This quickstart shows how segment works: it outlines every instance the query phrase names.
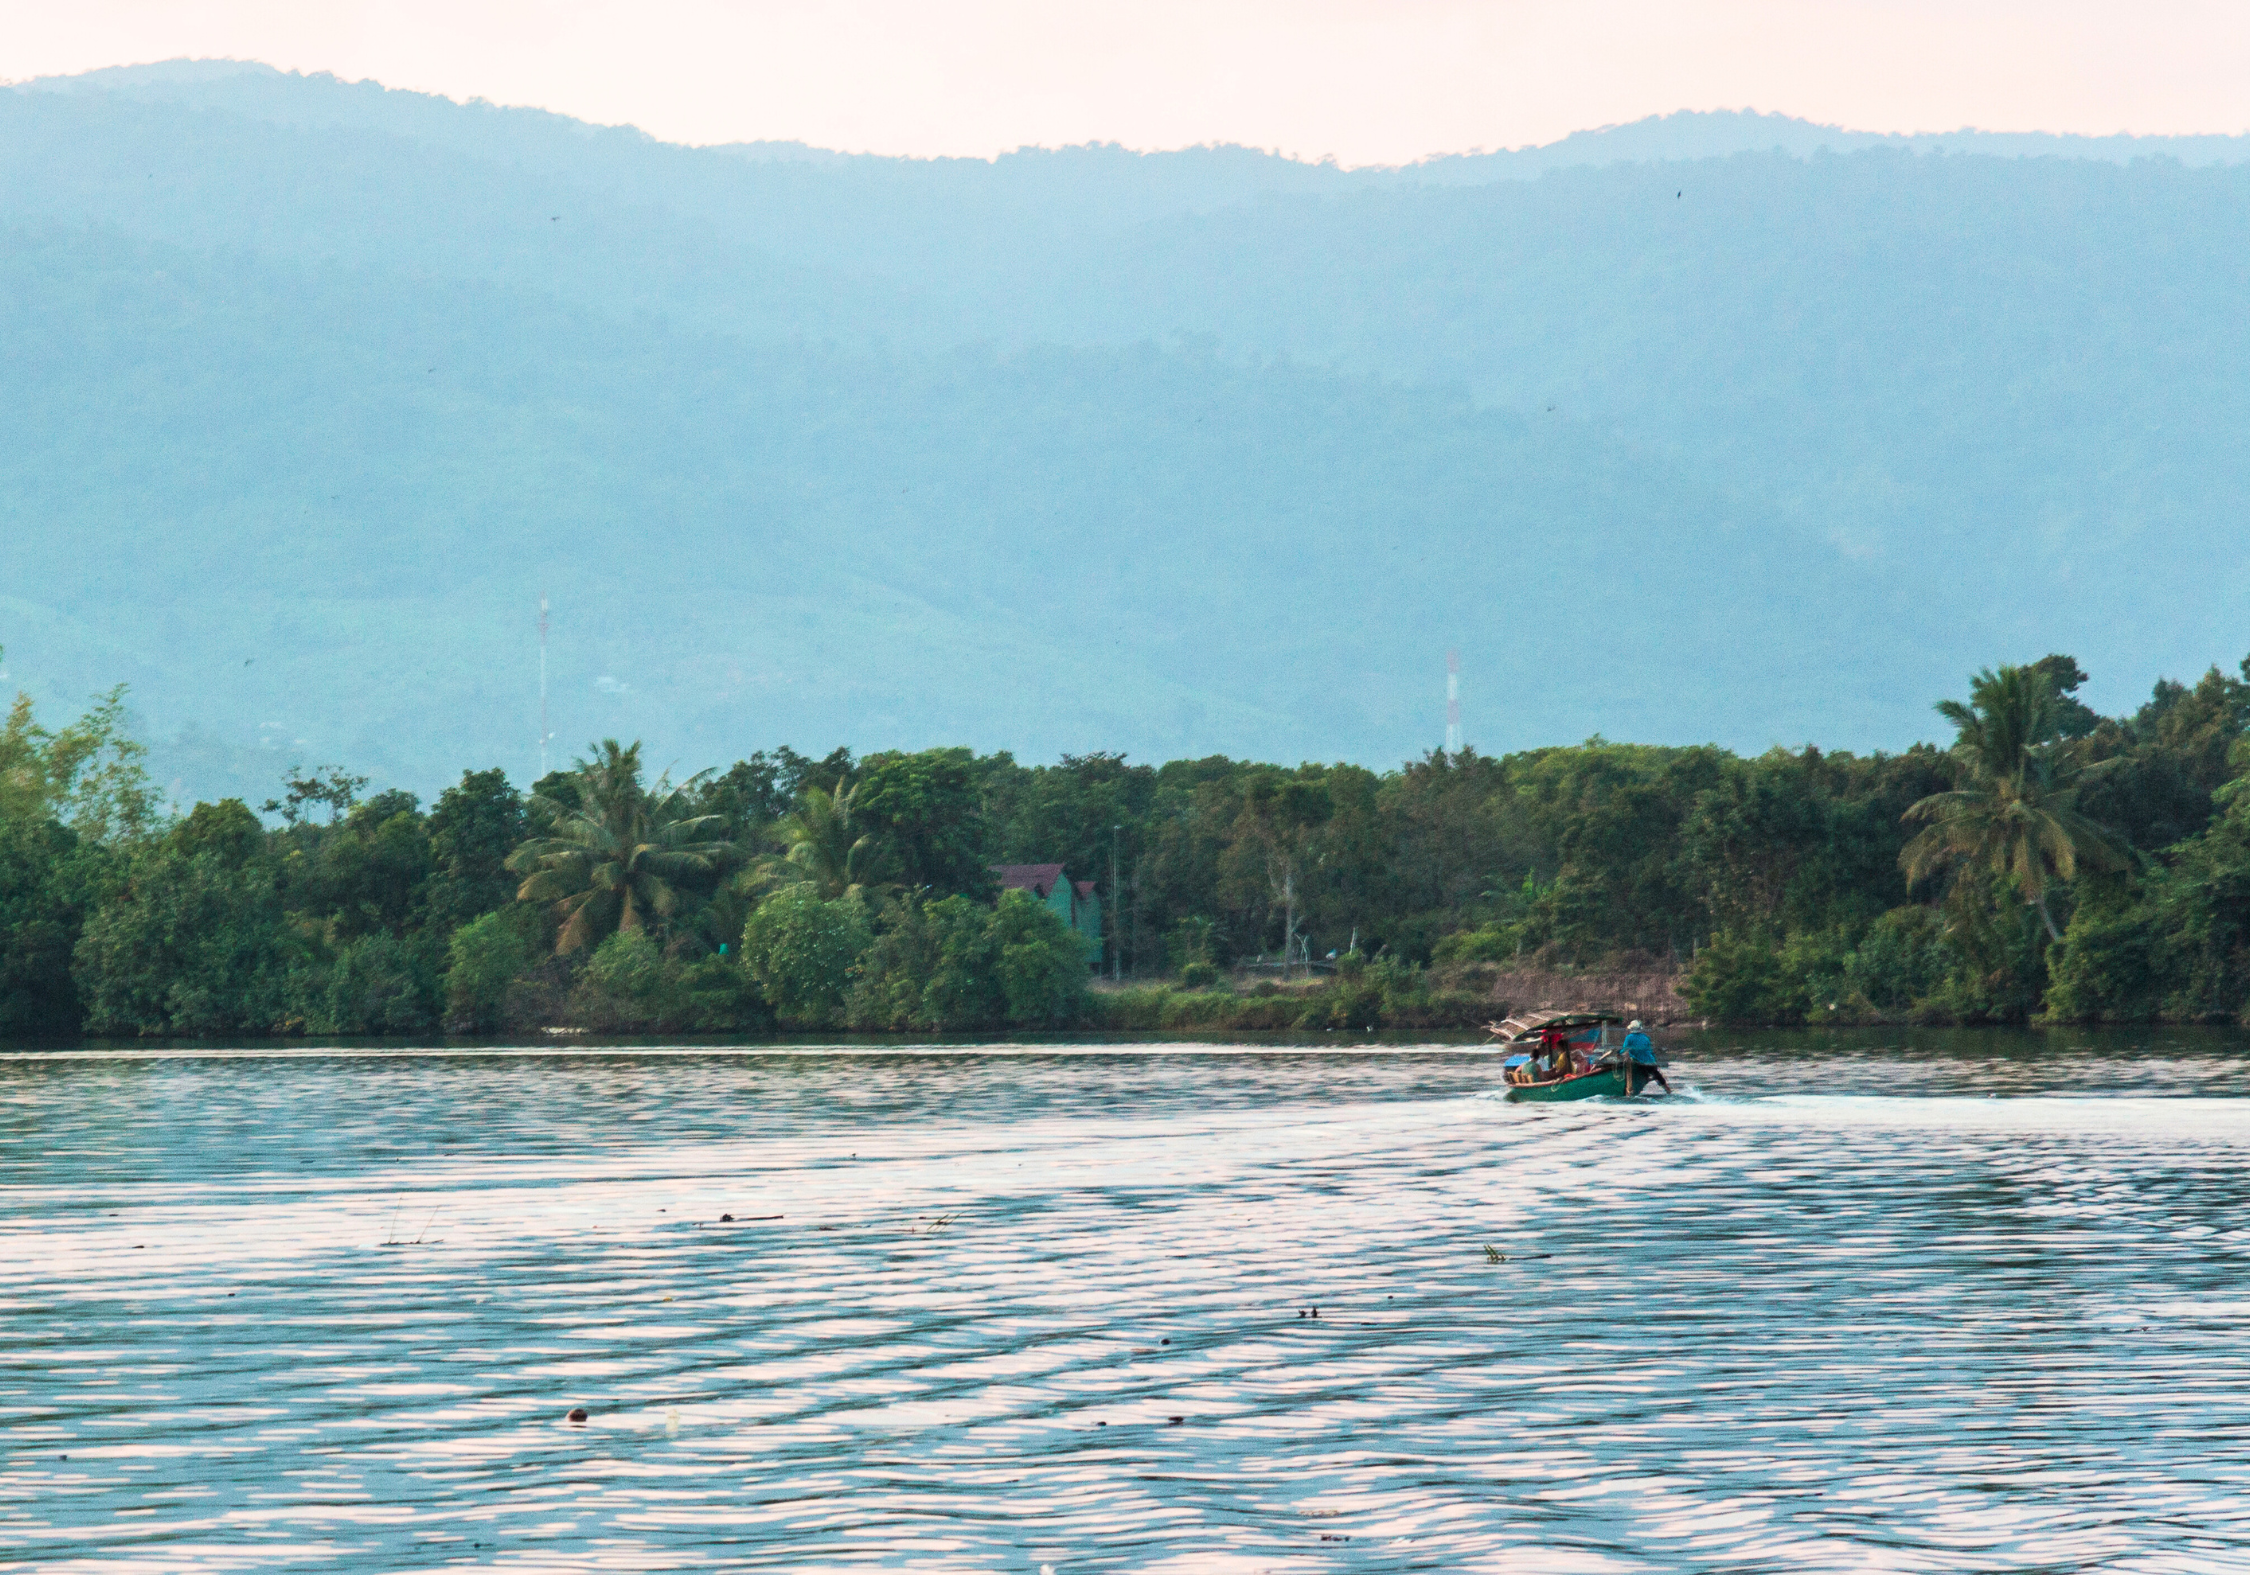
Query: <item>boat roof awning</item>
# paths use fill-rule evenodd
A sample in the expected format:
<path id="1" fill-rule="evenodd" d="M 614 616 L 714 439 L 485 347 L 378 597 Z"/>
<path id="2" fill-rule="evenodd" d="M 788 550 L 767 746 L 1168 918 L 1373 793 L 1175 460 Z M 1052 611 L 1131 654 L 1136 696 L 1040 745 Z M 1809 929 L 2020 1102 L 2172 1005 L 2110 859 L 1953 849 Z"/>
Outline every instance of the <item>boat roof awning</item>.
<path id="1" fill-rule="evenodd" d="M 1521 1042 L 1549 1029 L 1565 1030 L 1622 1023 L 1625 1019 L 1613 1013 L 1594 1011 L 1543 1010 L 1514 1015 L 1500 1022 L 1486 1025 L 1502 1044 Z"/>

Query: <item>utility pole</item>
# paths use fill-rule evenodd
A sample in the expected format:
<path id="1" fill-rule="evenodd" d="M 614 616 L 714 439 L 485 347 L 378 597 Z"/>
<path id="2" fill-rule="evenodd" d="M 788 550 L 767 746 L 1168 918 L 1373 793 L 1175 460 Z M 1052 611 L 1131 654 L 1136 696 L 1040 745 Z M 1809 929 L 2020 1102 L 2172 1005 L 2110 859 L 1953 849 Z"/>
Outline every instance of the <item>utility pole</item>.
<path id="1" fill-rule="evenodd" d="M 537 625 L 539 652 L 539 775 L 542 779 L 548 772 L 548 745 L 551 736 L 548 717 L 547 670 L 548 600 L 543 593 L 540 600 Z"/>
<path id="2" fill-rule="evenodd" d="M 1283 897 L 1285 912 L 1285 930 L 1282 951 L 1282 977 L 1286 981 L 1293 977 L 1293 950 L 1296 926 L 1296 897 L 1294 879 L 1294 857 L 1284 863 L 1283 884 Z"/>
<path id="3" fill-rule="evenodd" d="M 1121 929 L 1123 910 L 1118 873 L 1118 840 L 1122 826 L 1113 824 L 1111 871 L 1111 912 L 1110 933 L 1113 968 L 1113 982 L 1121 982 Z"/>

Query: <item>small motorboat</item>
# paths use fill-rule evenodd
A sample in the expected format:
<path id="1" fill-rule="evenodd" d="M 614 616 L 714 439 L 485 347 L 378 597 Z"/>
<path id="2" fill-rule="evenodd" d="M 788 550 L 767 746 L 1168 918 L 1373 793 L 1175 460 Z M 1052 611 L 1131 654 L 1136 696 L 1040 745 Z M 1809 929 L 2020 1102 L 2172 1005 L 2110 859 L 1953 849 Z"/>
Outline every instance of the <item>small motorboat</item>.
<path id="1" fill-rule="evenodd" d="M 1613 1014 L 1546 1010 L 1518 1015 L 1486 1026 L 1496 1039 L 1495 1048 L 1508 1052 L 1502 1064 L 1508 1086 L 1505 1098 L 1511 1102 L 1556 1102 L 1598 1097 L 1629 1097 L 1639 1094 L 1655 1078 L 1654 1067 L 1628 1057 L 1621 1047 L 1608 1044 L 1608 1031 L 1624 1021 Z"/>

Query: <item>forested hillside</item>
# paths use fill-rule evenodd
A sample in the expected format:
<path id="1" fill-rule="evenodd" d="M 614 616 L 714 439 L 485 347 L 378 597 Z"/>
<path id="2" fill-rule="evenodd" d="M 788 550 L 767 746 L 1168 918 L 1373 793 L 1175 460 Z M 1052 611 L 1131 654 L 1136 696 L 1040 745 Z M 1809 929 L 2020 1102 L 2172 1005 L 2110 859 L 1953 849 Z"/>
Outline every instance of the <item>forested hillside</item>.
<path id="1" fill-rule="evenodd" d="M 787 147 L 688 150 L 560 119 L 222 65 L 122 73 L 0 92 L 0 626 L 14 683 L 67 710 L 120 677 L 178 798 L 268 795 L 290 764 L 330 762 L 432 794 L 462 758 L 495 758 L 521 784 L 538 771 L 535 604 L 552 599 L 554 754 L 604 732 L 643 737 L 663 759 L 722 759 L 782 743 L 967 744 L 1033 759 L 1096 750 L 1395 763 L 1436 742 L 1443 652 L 1461 649 L 1469 740 L 1495 752 L 1586 737 L 1897 749 L 1930 734 L 1926 699 L 1988 659 L 2077 651 L 2104 706 L 2128 710 L 2158 677 L 2236 658 L 2250 593 L 2243 553 L 2250 170 L 2229 138 L 2144 146 L 1965 137 L 1890 143 L 1753 117 L 1676 117 L 1531 152 L 1355 173 L 1240 150 L 1031 152 L 991 162 L 847 158 Z"/>
<path id="2" fill-rule="evenodd" d="M 603 742 L 522 794 L 498 768 L 466 771 L 431 803 L 339 770 L 297 776 L 263 805 L 228 798 L 166 817 L 114 701 L 51 729 L 20 699 L 0 733 L 0 1036 L 468 1033 L 553 1027 L 682 1031 L 1469 1027 L 1519 1005 L 1622 1006 L 1605 974 L 1645 980 L 1633 1009 L 1747 1022 L 2234 1021 L 2250 1010 L 2250 667 L 2161 686 L 2132 714 L 2103 718 L 2077 699 L 2086 677 L 2068 656 L 1980 673 L 1944 711 L 1951 744 L 1892 755 L 1589 743 L 1504 756 L 1434 752 L 1393 771 L 1205 757 L 1144 766 L 1102 752 L 1041 766 L 961 748 L 811 758 L 782 747 L 679 779 L 650 765 L 640 743 Z M 1059 864 L 1102 904 L 1098 925 L 995 885 L 994 865 Z M 1089 989 L 1104 972 L 1133 980 L 1124 990 Z"/>

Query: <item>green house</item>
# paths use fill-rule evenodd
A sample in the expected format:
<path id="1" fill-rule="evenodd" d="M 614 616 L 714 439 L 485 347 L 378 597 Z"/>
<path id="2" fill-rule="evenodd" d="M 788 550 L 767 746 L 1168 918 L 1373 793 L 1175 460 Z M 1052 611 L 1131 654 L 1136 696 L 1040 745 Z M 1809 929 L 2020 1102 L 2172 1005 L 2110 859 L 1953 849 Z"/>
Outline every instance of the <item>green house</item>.
<path id="1" fill-rule="evenodd" d="M 1073 881 L 1060 863 L 991 866 L 1003 890 L 1021 890 L 1050 907 L 1081 936 L 1087 947 L 1090 967 L 1100 967 L 1104 944 L 1100 901 L 1092 881 Z"/>

